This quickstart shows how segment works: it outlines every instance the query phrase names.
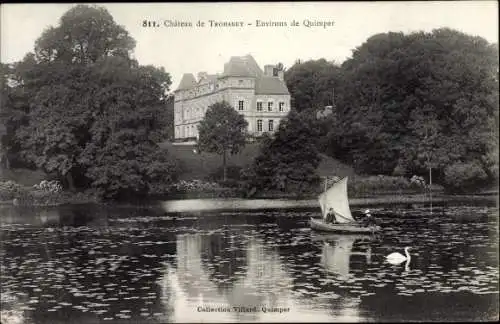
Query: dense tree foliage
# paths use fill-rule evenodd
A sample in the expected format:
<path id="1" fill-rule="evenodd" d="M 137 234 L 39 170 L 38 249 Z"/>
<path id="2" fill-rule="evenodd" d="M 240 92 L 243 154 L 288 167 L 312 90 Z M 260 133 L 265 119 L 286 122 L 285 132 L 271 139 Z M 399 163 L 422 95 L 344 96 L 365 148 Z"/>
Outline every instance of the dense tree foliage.
<path id="1" fill-rule="evenodd" d="M 336 64 L 328 62 L 324 59 L 307 61 L 303 63 L 297 62 L 290 68 L 285 71 L 285 80 L 288 88 L 292 96 L 292 107 L 300 112 L 306 109 L 315 109 L 322 108 L 328 105 L 332 105 L 334 101 L 334 93 L 335 89 L 340 83 L 341 70 Z"/>
<path id="2" fill-rule="evenodd" d="M 113 18 L 105 8 L 96 6 L 77 5 L 66 12 L 60 19 L 58 27 L 51 27 L 45 30 L 35 43 L 35 54 L 38 61 L 43 62 L 62 61 L 66 63 L 71 63 L 90 64 L 111 56 L 129 59 L 132 52 L 135 47 L 135 42 L 124 28 L 116 24 Z"/>
<path id="3" fill-rule="evenodd" d="M 352 58 L 345 61 L 339 69 L 335 69 L 324 61 L 307 62 L 294 65 L 287 73 L 287 83 L 295 102 L 303 107 L 320 107 L 329 101 L 320 99 L 331 95 L 331 87 L 318 85 L 319 75 L 335 84 L 335 117 L 330 122 L 328 138 L 323 141 L 323 150 L 354 166 L 358 172 L 373 174 L 390 174 L 394 172 L 409 175 L 414 174 L 427 175 L 430 166 L 433 171 L 433 178 L 444 184 L 449 184 L 453 177 L 445 177 L 446 168 L 451 168 L 446 174 L 452 174 L 452 170 L 471 170 L 472 166 L 483 170 L 473 174 L 486 174 L 487 181 L 483 176 L 476 178 L 479 185 L 498 178 L 498 47 L 479 37 L 470 36 L 447 28 L 409 34 L 397 33 L 387 33 L 374 35 L 353 52 Z M 330 71 L 314 73 L 314 66 L 317 70 Z"/>
<path id="4" fill-rule="evenodd" d="M 227 181 L 227 166 L 226 164 L 227 154 L 237 154 L 245 146 L 246 140 L 246 131 L 248 124 L 244 117 L 240 114 L 226 101 L 222 101 L 209 106 L 204 118 L 198 127 L 199 137 L 197 143 L 198 151 L 215 153 L 221 155 L 223 160 L 223 180 Z"/>
<path id="5" fill-rule="evenodd" d="M 9 105 L 10 89 L 8 85 L 8 78 L 10 67 L 6 64 L 0 63 L 0 171 L 4 168 L 9 168 L 9 165 L 7 153 L 7 133 L 8 135 L 7 126 L 8 116 L 5 107 Z"/>
<path id="6" fill-rule="evenodd" d="M 77 5 L 62 16 L 59 26 L 48 28 L 35 43 L 35 54 L 28 54 L 23 61 L 13 65 L 7 76 L 11 83 L 6 109 L 8 115 L 5 119 L 8 131 L 4 141 L 9 149 L 24 161 L 31 163 L 49 173 L 55 174 L 70 187 L 92 187 L 100 189 L 109 197 L 117 198 L 132 195 L 136 196 L 161 191 L 160 184 L 169 185 L 175 172 L 175 165 L 155 143 L 165 137 L 161 130 L 165 128 L 166 93 L 171 83 L 170 75 L 161 68 L 140 65 L 129 56 L 135 44 L 126 31 L 115 23 L 107 11 L 102 8 Z"/>
<path id="7" fill-rule="evenodd" d="M 306 112 L 300 114 L 293 109 L 286 118 L 282 120 L 277 131 L 274 135 L 263 139 L 261 146 L 260 154 L 256 157 L 253 163 L 248 169 L 244 170 L 244 176 L 250 189 L 262 191 L 263 190 L 280 190 L 293 193 L 299 195 L 317 184 L 318 178 L 316 170 L 321 160 L 317 148 L 317 130 L 315 117 Z"/>

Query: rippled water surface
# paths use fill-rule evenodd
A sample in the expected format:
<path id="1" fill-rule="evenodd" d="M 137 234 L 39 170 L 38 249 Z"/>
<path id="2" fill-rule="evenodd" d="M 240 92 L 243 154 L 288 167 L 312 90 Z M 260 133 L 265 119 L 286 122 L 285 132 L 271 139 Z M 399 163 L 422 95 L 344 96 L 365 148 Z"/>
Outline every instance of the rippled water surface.
<path id="1" fill-rule="evenodd" d="M 308 217 L 318 215 L 318 209 L 225 212 L 167 213 L 160 208 L 68 207 L 52 209 L 24 209 L 4 206 L 0 208 L 1 234 L 1 301 L 2 323 L 132 323 L 270 321 L 290 322 L 401 321 L 457 321 L 498 319 L 498 208 L 485 206 L 449 206 L 430 209 L 391 206 L 372 210 L 384 229 L 381 235 L 336 235 L 319 233 L 309 230 Z M 405 245 L 412 247 L 410 261 L 395 266 L 385 262 L 385 255 L 397 251 L 403 253 Z"/>

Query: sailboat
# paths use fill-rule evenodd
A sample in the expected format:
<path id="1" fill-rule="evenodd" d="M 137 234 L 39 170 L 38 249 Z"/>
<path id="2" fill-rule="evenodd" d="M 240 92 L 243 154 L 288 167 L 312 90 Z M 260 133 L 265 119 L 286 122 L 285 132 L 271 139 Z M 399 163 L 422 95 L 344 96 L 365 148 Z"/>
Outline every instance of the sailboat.
<path id="1" fill-rule="evenodd" d="M 323 231 L 343 233 L 372 233 L 380 231 L 380 227 L 375 225 L 371 226 L 366 226 L 356 221 L 352 216 L 349 205 L 347 190 L 347 185 L 348 177 L 345 177 L 337 182 L 318 197 L 320 206 L 322 211 L 322 219 L 310 217 L 310 225 L 312 229 Z M 333 208 L 338 216 L 335 224 L 329 223 L 326 222 L 326 216 L 331 207 Z"/>

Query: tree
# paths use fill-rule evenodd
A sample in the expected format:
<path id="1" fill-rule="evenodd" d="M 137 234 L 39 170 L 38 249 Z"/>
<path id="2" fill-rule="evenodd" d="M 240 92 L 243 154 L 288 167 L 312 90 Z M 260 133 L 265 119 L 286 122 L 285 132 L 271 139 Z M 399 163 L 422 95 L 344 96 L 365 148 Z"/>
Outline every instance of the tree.
<path id="1" fill-rule="evenodd" d="M 8 76 L 10 71 L 10 67 L 6 64 L 0 63 L 0 107 L 3 107 L 0 111 L 0 172 L 3 167 L 9 168 L 6 144 L 8 143 L 7 137 L 8 135 L 7 124 L 9 117 L 4 107 L 9 107 L 8 103 L 10 92 L 10 88 L 7 83 L 8 83 Z"/>
<path id="2" fill-rule="evenodd" d="M 20 167 L 29 168 L 33 168 L 37 166 L 31 161 L 22 158 L 21 153 L 22 148 L 21 146 L 22 142 L 16 134 L 22 126 L 28 125 L 30 118 L 31 105 L 34 97 L 34 93 L 43 86 L 43 82 L 51 81 L 50 77 L 44 76 L 43 67 L 38 64 L 34 54 L 29 53 L 19 62 L 9 64 L 7 68 L 2 70 L 2 78 L 7 82 L 3 83 L 6 87 L 2 90 L 2 97 L 4 100 L 2 103 L 2 120 L 6 128 L 6 134 L 2 139 L 2 143 L 6 150 L 7 160 L 11 167 L 16 168 Z"/>
<path id="3" fill-rule="evenodd" d="M 156 123 L 158 123 L 158 127 L 155 129 L 151 135 L 151 138 L 154 142 L 159 143 L 169 140 L 173 140 L 174 134 L 174 96 L 172 95 L 167 97 L 164 101 L 164 107 L 158 111 L 155 120 Z"/>
<path id="4" fill-rule="evenodd" d="M 244 117 L 240 114 L 226 101 L 222 101 L 209 106 L 204 119 L 200 123 L 198 127 L 199 137 L 197 142 L 198 152 L 209 152 L 218 154 L 222 156 L 223 164 L 223 180 L 227 181 L 227 168 L 226 164 L 227 154 L 237 154 L 245 146 L 246 140 L 246 129 L 248 124 Z"/>
<path id="5" fill-rule="evenodd" d="M 103 7 L 83 5 L 76 5 L 65 13 L 60 19 L 58 27 L 50 27 L 43 32 L 41 36 L 35 43 L 35 53 L 39 61 L 44 62 L 50 62 L 58 60 L 68 63 L 91 64 L 110 56 L 118 56 L 129 59 L 131 53 L 135 46 L 135 41 L 130 37 L 128 32 L 121 26 L 117 25 L 110 13 Z"/>
<path id="6" fill-rule="evenodd" d="M 293 192 L 299 195 L 308 189 L 318 181 L 316 170 L 321 160 L 317 147 L 317 131 L 315 117 L 305 112 L 300 114 L 293 110 L 282 120 L 276 133 L 272 136 L 264 138 L 259 154 L 255 159 L 251 167 L 245 171 L 245 177 L 248 183 L 248 187 L 260 190 L 280 190 L 288 192 Z"/>
<path id="7" fill-rule="evenodd" d="M 321 109 L 328 105 L 333 105 L 333 96 L 334 90 L 340 82 L 340 68 L 335 64 L 328 62 L 324 59 L 312 60 L 301 63 L 299 60 L 290 68 L 285 71 L 284 77 L 292 99 L 292 107 L 298 111 L 312 108 L 317 109 Z"/>
<path id="8" fill-rule="evenodd" d="M 11 91 L 22 94 L 10 103 L 8 108 L 19 113 L 20 117 L 10 122 L 15 125 L 15 142 L 19 147 L 17 155 L 47 172 L 55 174 L 69 187 L 86 188 L 90 186 L 102 190 L 110 199 L 142 194 L 151 194 L 174 179 L 175 167 L 165 151 L 161 152 L 155 142 L 158 138 L 159 130 L 165 126 L 164 114 L 167 92 L 171 83 L 170 75 L 162 68 L 140 65 L 129 57 L 134 42 L 103 8 L 83 6 L 76 6 L 63 15 L 60 25 L 43 33 L 36 43 L 36 55 L 30 55 L 14 66 L 13 80 L 15 81 Z"/>
<path id="9" fill-rule="evenodd" d="M 329 136 L 335 157 L 355 166 L 358 172 L 374 174 L 390 174 L 403 166 L 407 174 L 427 175 L 430 166 L 437 180 L 443 180 L 445 167 L 456 162 L 471 162 L 474 166 L 481 165 L 486 170 L 491 168 L 491 174 L 495 173 L 491 160 L 484 156 L 491 156 L 492 146 L 487 143 L 494 143 L 495 130 L 498 126 L 498 48 L 479 37 L 471 36 L 444 27 L 429 32 L 376 34 L 352 52 L 353 56 L 341 65 L 343 80 L 336 92 L 336 98 L 339 127 L 331 128 Z"/>

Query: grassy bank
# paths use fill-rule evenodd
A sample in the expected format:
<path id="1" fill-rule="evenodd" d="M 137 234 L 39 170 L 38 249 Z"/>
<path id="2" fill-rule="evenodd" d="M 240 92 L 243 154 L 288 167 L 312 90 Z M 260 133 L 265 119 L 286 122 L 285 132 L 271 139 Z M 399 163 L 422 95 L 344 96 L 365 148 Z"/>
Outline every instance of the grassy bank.
<path id="1" fill-rule="evenodd" d="M 222 164 L 221 156 L 211 153 L 206 153 L 198 154 L 194 153 L 195 145 L 174 145 L 168 141 L 160 144 L 161 147 L 167 150 L 180 162 L 182 169 L 180 176 L 180 180 L 206 179 L 217 172 L 221 168 Z M 321 154 L 322 159 L 317 171 L 319 176 L 338 176 L 342 177 L 355 175 L 353 168 L 325 155 Z M 228 167 L 242 168 L 251 164 L 259 151 L 259 144 L 255 143 L 250 143 L 238 154 L 228 156 L 227 163 Z"/>

